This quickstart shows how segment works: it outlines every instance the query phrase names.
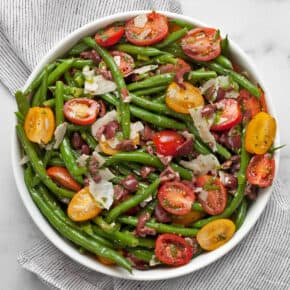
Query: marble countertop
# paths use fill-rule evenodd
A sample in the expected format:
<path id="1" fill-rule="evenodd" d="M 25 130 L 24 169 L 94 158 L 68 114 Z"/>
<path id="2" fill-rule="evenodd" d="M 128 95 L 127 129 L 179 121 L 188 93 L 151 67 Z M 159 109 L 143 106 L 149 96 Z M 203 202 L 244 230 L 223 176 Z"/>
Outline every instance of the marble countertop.
<path id="1" fill-rule="evenodd" d="M 288 127 L 290 107 L 289 87 L 290 77 L 290 37 L 287 30 L 290 26 L 290 20 L 289 16 L 290 6 L 290 0 L 245 0 L 241 1 L 221 0 L 217 1 L 211 0 L 195 1 L 181 0 L 184 14 L 197 18 L 211 26 L 220 28 L 224 32 L 228 33 L 235 42 L 239 44 L 254 61 L 261 75 L 269 87 L 276 110 L 279 124 L 281 139 L 281 144 L 290 144 L 290 136 Z M 5 137 L 1 143 L 1 173 L 0 177 L 2 189 L 0 207 L 1 216 L 0 223 L 1 232 L 0 239 L 0 264 L 1 272 L 0 289 L 17 289 L 30 290 L 47 288 L 35 276 L 24 270 L 17 263 L 16 256 L 19 251 L 29 247 L 35 242 L 43 237 L 28 215 L 19 197 L 13 177 L 11 165 L 10 138 L 12 127 L 13 113 L 15 109 L 15 102 L 4 87 L 0 83 L 1 107 L 0 121 L 1 127 L 1 136 Z M 288 164 L 290 156 L 289 146 L 281 151 L 281 159 L 279 171 L 279 177 L 290 187 L 289 175 L 290 171 Z"/>

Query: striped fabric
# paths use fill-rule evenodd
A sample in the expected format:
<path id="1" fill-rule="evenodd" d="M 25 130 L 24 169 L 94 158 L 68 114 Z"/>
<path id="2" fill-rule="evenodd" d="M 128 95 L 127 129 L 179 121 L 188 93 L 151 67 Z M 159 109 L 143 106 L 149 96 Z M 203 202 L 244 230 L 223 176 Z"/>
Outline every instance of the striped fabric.
<path id="1" fill-rule="evenodd" d="M 274 192 L 266 209 L 259 221 L 248 236 L 233 250 L 220 260 L 204 269 L 181 278 L 166 281 L 150 282 L 129 281 L 111 278 L 107 276 L 93 272 L 71 260 L 54 247 L 49 241 L 45 240 L 40 241 L 29 249 L 21 252 L 18 256 L 19 263 L 26 269 L 38 275 L 41 280 L 52 289 L 124 289 L 128 290 L 145 289 L 290 289 L 290 198 L 278 182 L 274 186 Z M 118 12 L 139 9 L 156 9 L 181 12 L 180 4 L 173 0 L 79 0 L 66 1 L 62 0 L 1 0 L 0 5 L 0 80 L 12 93 L 18 88 L 22 87 L 30 72 L 37 63 L 50 48 L 70 32 L 96 18 Z"/>

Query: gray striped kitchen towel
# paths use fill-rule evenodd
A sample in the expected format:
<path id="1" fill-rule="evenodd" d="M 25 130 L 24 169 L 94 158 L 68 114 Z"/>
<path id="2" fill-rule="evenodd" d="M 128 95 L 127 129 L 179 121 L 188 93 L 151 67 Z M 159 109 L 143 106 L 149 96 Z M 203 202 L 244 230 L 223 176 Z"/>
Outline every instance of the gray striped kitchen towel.
<path id="1" fill-rule="evenodd" d="M 26 269 L 38 275 L 41 280 L 52 289 L 124 289 L 128 290 L 145 289 L 290 289 L 290 201 L 287 191 L 276 181 L 272 196 L 262 216 L 250 233 L 238 246 L 225 256 L 213 264 L 201 270 L 189 275 L 175 279 L 150 282 L 130 281 L 112 278 L 105 275 L 96 273 L 81 266 L 64 255 L 47 240 L 42 240 L 27 250 L 22 251 L 18 256 L 19 263 Z M 23 86 L 31 70 L 51 47 L 70 32 L 99 17 L 123 11 L 156 8 L 181 13 L 179 1 L 169 0 L 74 0 L 69 1 L 59 0 L 0 0 L 0 80 L 12 93 L 17 89 Z"/>

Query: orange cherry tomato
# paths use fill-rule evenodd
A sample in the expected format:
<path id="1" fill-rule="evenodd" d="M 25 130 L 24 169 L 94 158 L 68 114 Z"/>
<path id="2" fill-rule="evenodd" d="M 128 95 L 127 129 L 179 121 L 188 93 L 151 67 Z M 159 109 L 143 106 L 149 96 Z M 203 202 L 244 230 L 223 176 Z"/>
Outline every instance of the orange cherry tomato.
<path id="1" fill-rule="evenodd" d="M 276 121 L 272 116 L 265 112 L 260 112 L 250 121 L 246 129 L 245 138 L 245 147 L 248 152 L 254 154 L 259 154 L 257 155 L 265 154 L 269 149 L 273 143 L 276 133 Z"/>
<path id="2" fill-rule="evenodd" d="M 101 46 L 106 47 L 114 45 L 121 39 L 125 31 L 123 26 L 114 26 L 114 25 L 98 31 L 95 36 L 95 41 Z"/>
<path id="3" fill-rule="evenodd" d="M 211 28 L 202 27 L 196 28 L 191 30 L 182 38 L 181 43 L 182 48 L 185 54 L 191 58 L 198 61 L 209 61 L 215 58 L 220 55 L 221 51 L 221 38 L 218 34 L 218 30 Z"/>
<path id="4" fill-rule="evenodd" d="M 66 188 L 77 192 L 81 190 L 81 187 L 71 175 L 65 167 L 57 166 L 52 166 L 46 170 L 48 176 L 62 186 Z"/>
<path id="5" fill-rule="evenodd" d="M 199 89 L 191 84 L 187 82 L 184 82 L 185 88 L 185 89 L 180 86 L 175 82 L 172 82 L 168 87 L 166 92 L 166 96 L 165 100 L 168 107 L 173 110 L 180 113 L 189 114 L 189 109 L 194 108 L 192 107 L 203 106 L 204 104 L 204 99 Z"/>
<path id="6" fill-rule="evenodd" d="M 55 128 L 55 120 L 53 111 L 49 108 L 37 107 L 31 107 L 28 112 L 25 119 L 24 128 L 27 138 L 31 141 L 35 143 L 42 144 L 46 144 L 52 139 Z"/>
<path id="7" fill-rule="evenodd" d="M 142 46 L 146 46 L 151 45 L 157 43 L 166 37 L 168 33 L 169 28 L 166 16 L 160 14 L 153 11 L 153 12 L 147 14 L 147 21 L 143 27 L 135 27 L 135 18 L 130 19 L 125 25 L 126 35 L 128 41 L 136 45 Z"/>
<path id="8" fill-rule="evenodd" d="M 179 215 L 173 216 L 172 221 L 175 224 L 180 224 L 185 226 L 189 226 L 193 224 L 196 221 L 204 217 L 205 215 L 205 213 L 193 210 L 191 210 L 191 211 L 184 215 Z"/>
<path id="9" fill-rule="evenodd" d="M 88 186 L 82 189 L 74 195 L 69 204 L 67 209 L 67 213 L 69 217 L 70 218 L 74 221 L 78 222 L 85 221 L 89 220 L 97 216 L 102 210 L 102 209 L 97 203 L 92 196 L 89 190 Z"/>
<path id="10" fill-rule="evenodd" d="M 220 247 L 230 240 L 234 234 L 236 229 L 235 224 L 229 219 L 219 219 L 209 223 L 203 227 L 201 229 L 197 234 L 196 238 L 201 248 L 207 251 L 211 251 L 216 249 Z"/>

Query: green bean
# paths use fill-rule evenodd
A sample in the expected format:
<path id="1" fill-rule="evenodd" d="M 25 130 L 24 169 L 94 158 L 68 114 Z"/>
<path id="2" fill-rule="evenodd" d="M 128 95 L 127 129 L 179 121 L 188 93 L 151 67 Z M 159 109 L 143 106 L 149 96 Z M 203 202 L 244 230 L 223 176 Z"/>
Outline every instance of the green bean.
<path id="1" fill-rule="evenodd" d="M 155 209 L 156 205 L 157 205 L 158 201 L 157 199 L 154 199 L 148 203 L 143 209 L 138 212 L 137 216 L 141 216 L 139 215 L 147 213 L 151 215 Z"/>
<path id="2" fill-rule="evenodd" d="M 44 73 L 41 84 L 38 90 L 34 96 L 32 100 L 32 106 L 38 106 L 45 101 L 47 97 L 48 79 L 48 74 L 47 65 L 44 70 Z"/>
<path id="3" fill-rule="evenodd" d="M 168 35 L 163 41 L 155 45 L 156 48 L 161 49 L 165 47 L 174 43 L 184 36 L 188 31 L 189 30 L 185 27 L 181 29 L 173 32 Z"/>
<path id="4" fill-rule="evenodd" d="M 179 165 L 172 162 L 171 161 L 170 165 L 174 171 L 178 172 L 181 178 L 186 180 L 190 180 L 191 182 L 192 178 L 192 172 L 189 170 Z"/>
<path id="5" fill-rule="evenodd" d="M 154 64 L 175 64 L 177 63 L 177 59 L 173 56 L 170 54 L 166 54 L 162 55 L 154 57 L 147 61 L 143 63 L 143 65 Z"/>
<path id="6" fill-rule="evenodd" d="M 25 120 L 25 118 L 21 112 L 17 111 L 18 112 L 14 112 L 15 115 L 18 121 L 18 123 L 23 124 Z"/>
<path id="7" fill-rule="evenodd" d="M 105 220 L 109 223 L 113 222 L 117 217 L 131 208 L 135 206 L 139 205 L 139 203 L 143 201 L 150 196 L 157 190 L 158 186 L 160 183 L 160 179 L 157 179 L 151 184 L 143 191 L 143 189 L 139 190 L 138 191 L 134 196 L 128 199 L 116 206 L 111 210 L 109 212 Z"/>
<path id="8" fill-rule="evenodd" d="M 131 272 L 131 266 L 129 262 L 121 255 L 117 252 L 105 246 L 88 235 L 79 231 L 72 227 L 67 224 L 60 219 L 56 215 L 49 207 L 45 202 L 41 196 L 38 191 L 30 187 L 29 190 L 32 198 L 42 213 L 51 224 L 61 235 L 70 240 L 74 243 L 97 255 L 107 258 L 115 262 L 126 269 Z M 27 186 L 29 187 L 29 183 Z"/>
<path id="9" fill-rule="evenodd" d="M 192 203 L 191 209 L 195 211 L 204 212 L 204 210 L 200 203 L 196 202 Z"/>
<path id="10" fill-rule="evenodd" d="M 87 66 L 92 67 L 97 65 L 91 60 L 81 59 L 76 59 L 72 65 L 73 68 L 82 69 Z"/>
<path id="11" fill-rule="evenodd" d="M 123 103 L 123 98 L 127 96 L 128 95 L 128 91 L 123 76 L 113 58 L 110 54 L 109 52 L 108 52 L 100 46 L 96 44 L 95 40 L 89 37 L 85 37 L 83 41 L 84 41 L 84 43 L 96 50 L 100 55 L 102 57 L 106 64 L 110 69 L 118 90 L 120 98 L 121 123 L 122 130 L 124 139 L 130 139 L 130 115 L 129 104 L 124 102 Z"/>
<path id="12" fill-rule="evenodd" d="M 52 166 L 60 166 L 64 167 L 65 165 L 64 161 L 62 159 L 58 158 L 52 158 L 48 161 L 47 165 Z"/>
<path id="13" fill-rule="evenodd" d="M 165 102 L 166 95 L 164 94 L 159 96 L 158 97 L 151 100 L 152 103 L 164 104 Z"/>
<path id="14" fill-rule="evenodd" d="M 235 220 L 236 230 L 237 230 L 241 227 L 244 222 L 246 216 L 247 210 L 247 201 L 244 197 L 239 207 L 237 208 L 235 216 Z"/>
<path id="15" fill-rule="evenodd" d="M 92 221 L 99 227 L 106 232 L 115 232 L 119 230 L 121 225 L 113 223 L 109 224 L 102 218 L 104 217 L 98 216 L 92 219 Z"/>
<path id="16" fill-rule="evenodd" d="M 91 127 L 92 126 L 86 125 L 77 125 L 68 123 L 67 127 L 67 131 L 70 132 L 78 131 L 83 132 L 85 132 L 90 131 Z"/>
<path id="17" fill-rule="evenodd" d="M 220 56 L 216 57 L 214 61 L 223 67 L 227 69 L 228 69 L 232 70 L 233 68 L 231 61 L 226 57 L 222 55 L 218 55 Z"/>
<path id="18" fill-rule="evenodd" d="M 51 107 L 55 106 L 55 98 L 54 98 L 47 100 L 42 103 L 43 106 L 47 107 Z M 64 97 L 63 95 L 64 101 L 69 101 L 67 100 L 73 99 L 73 96 L 68 95 L 64 95 Z"/>
<path id="19" fill-rule="evenodd" d="M 75 86 L 75 83 L 71 75 L 70 76 L 70 72 L 68 70 L 64 72 L 64 76 L 66 83 L 70 86 Z"/>
<path id="20" fill-rule="evenodd" d="M 45 154 L 43 158 L 43 165 L 45 169 L 47 165 L 50 159 L 51 159 L 55 152 L 52 150 L 46 150 Z"/>
<path id="21" fill-rule="evenodd" d="M 261 93 L 258 87 L 253 84 L 245 77 L 244 76 L 233 71 L 225 68 L 214 62 L 208 62 L 210 63 L 206 64 L 211 69 L 222 75 L 227 75 L 231 76 L 233 80 L 246 89 L 253 95 L 258 98 L 259 98 Z"/>
<path id="22" fill-rule="evenodd" d="M 135 91 L 134 94 L 137 96 L 144 96 L 152 94 L 159 92 L 164 91 L 167 89 L 167 86 L 158 86 L 156 87 L 148 88 Z"/>
<path id="23" fill-rule="evenodd" d="M 201 141 L 200 139 L 196 138 L 194 144 L 194 149 L 199 153 L 205 155 L 211 154 L 211 150 L 202 142 Z"/>
<path id="24" fill-rule="evenodd" d="M 195 26 L 183 20 L 177 19 L 171 19 L 170 18 L 169 23 L 171 23 L 175 24 L 181 27 L 187 28 L 189 30 L 193 29 Z"/>
<path id="25" fill-rule="evenodd" d="M 170 84 L 173 81 L 175 73 L 163 73 L 165 74 L 156 75 L 148 78 L 142 81 L 132 83 L 128 85 L 128 90 L 131 91 L 137 90 L 140 89 L 151 88 L 157 86 L 161 86 Z"/>
<path id="26" fill-rule="evenodd" d="M 26 96 L 20 91 L 16 91 L 15 96 L 18 108 L 18 110 L 22 115 L 24 119 L 26 115 L 29 110 L 29 103 Z"/>
<path id="27" fill-rule="evenodd" d="M 82 139 L 86 140 L 85 141 L 89 146 L 93 151 L 96 148 L 97 144 L 97 142 L 94 137 L 90 134 L 84 131 L 82 131 L 81 134 Z"/>
<path id="28" fill-rule="evenodd" d="M 191 71 L 188 75 L 188 80 L 198 81 L 199 80 L 208 79 L 217 77 L 217 73 L 214 71 L 206 71 L 194 70 L 196 71 Z"/>
<path id="29" fill-rule="evenodd" d="M 31 143 L 27 138 L 24 130 L 22 126 L 20 125 L 16 125 L 16 128 L 19 139 L 25 152 L 28 157 L 35 172 L 40 178 L 43 183 L 59 198 L 64 198 L 66 197 L 71 198 L 74 194 L 75 193 L 69 190 L 65 189 L 64 189 L 56 185 L 48 176 L 42 162 L 39 159 L 35 150 Z"/>
<path id="30" fill-rule="evenodd" d="M 139 249 L 128 249 L 128 252 L 132 254 L 137 258 L 145 262 L 149 263 L 151 261 L 152 257 L 154 254 L 154 252 L 149 250 Z"/>
<path id="31" fill-rule="evenodd" d="M 33 91 L 39 87 L 42 81 L 43 77 L 45 73 L 45 69 L 43 69 L 31 83 L 28 87 L 24 92 L 23 94 L 26 96 L 33 92 Z M 54 63 L 52 63 L 47 66 L 47 70 L 48 74 L 52 72 L 52 71 L 56 66 L 57 65 L 54 61 Z"/>
<path id="32" fill-rule="evenodd" d="M 222 39 L 221 44 L 222 54 L 226 56 L 227 58 L 229 55 L 229 42 L 227 34 L 226 37 Z"/>
<path id="33" fill-rule="evenodd" d="M 82 72 L 78 71 L 74 74 L 73 78 L 75 85 L 80 88 L 84 87 L 85 79 L 85 78 Z"/>
<path id="34" fill-rule="evenodd" d="M 169 46 L 163 48 L 164 51 L 168 53 L 173 55 L 173 56 L 181 58 L 186 61 L 192 63 L 198 63 L 186 55 L 184 53 L 181 47 L 178 43 L 174 43 Z"/>
<path id="35" fill-rule="evenodd" d="M 246 171 L 249 161 L 249 155 L 246 150 L 245 148 L 244 141 L 244 135 L 242 139 L 241 156 L 241 160 L 240 169 L 238 175 L 238 187 L 235 196 L 230 204 L 224 211 L 224 212 L 218 215 L 212 216 L 208 218 L 200 220 L 193 224 L 193 227 L 197 228 L 201 228 L 202 227 L 208 223 L 217 219 L 230 217 L 237 208 L 238 208 L 242 201 L 244 197 L 244 193 L 246 185 L 246 177 L 245 175 Z"/>
<path id="36" fill-rule="evenodd" d="M 61 81 L 57 81 L 56 83 L 55 102 L 55 118 L 56 126 L 57 126 L 64 122 L 64 116 L 63 112 L 64 98 L 63 96 L 64 92 L 64 86 L 62 82 Z"/>
<path id="37" fill-rule="evenodd" d="M 89 46 L 88 46 L 82 42 L 75 44 L 68 52 L 68 55 L 72 56 L 77 55 L 78 55 L 82 52 L 90 49 Z"/>
<path id="38" fill-rule="evenodd" d="M 131 54 L 136 55 L 152 56 L 156 56 L 164 54 L 166 54 L 165 52 L 161 51 L 160 50 L 153 47 L 145 47 L 137 46 L 129 44 L 120 44 L 115 46 L 117 50 Z"/>
<path id="39" fill-rule="evenodd" d="M 80 97 L 84 95 L 84 90 L 85 89 L 76 87 L 65 85 L 64 86 L 64 94 L 66 95 L 70 95 L 76 98 Z M 55 86 L 50 86 L 49 88 L 54 94 L 55 90 Z"/>
<path id="40" fill-rule="evenodd" d="M 158 223 L 154 221 L 150 220 L 151 221 L 146 222 L 145 226 L 154 229 L 159 233 L 172 233 L 179 234 L 183 236 L 196 236 L 196 235 L 199 230 L 199 229 L 192 228 L 188 228 L 170 225 L 166 224 Z M 138 218 L 131 216 L 122 216 L 117 219 L 117 221 L 126 224 L 134 226 L 136 226 L 138 222 Z"/>

